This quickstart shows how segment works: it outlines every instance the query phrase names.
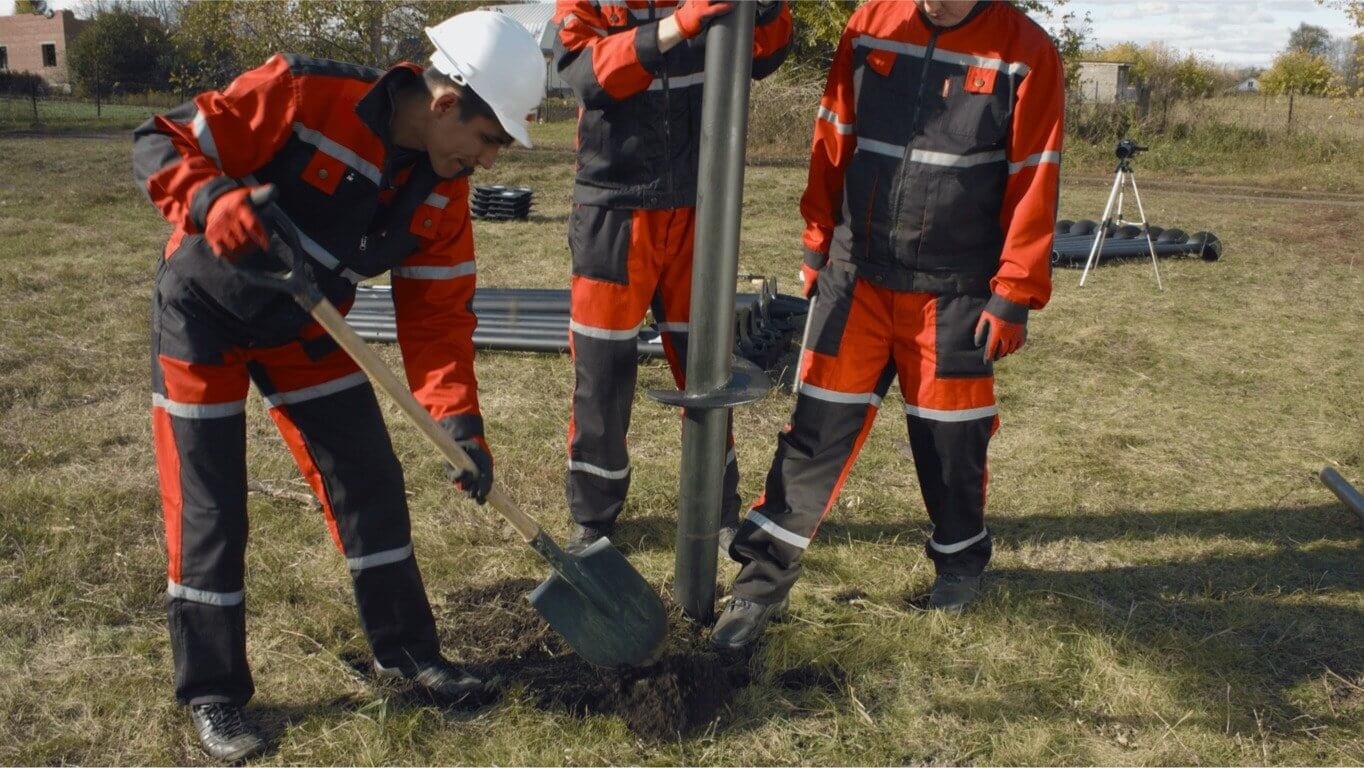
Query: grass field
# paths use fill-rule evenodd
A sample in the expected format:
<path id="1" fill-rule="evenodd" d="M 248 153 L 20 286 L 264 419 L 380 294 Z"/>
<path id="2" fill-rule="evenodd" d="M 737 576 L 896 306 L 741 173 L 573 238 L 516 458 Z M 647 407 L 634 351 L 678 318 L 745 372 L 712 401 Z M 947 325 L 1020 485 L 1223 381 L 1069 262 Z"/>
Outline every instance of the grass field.
<path id="1" fill-rule="evenodd" d="M 1103 266 L 1081 290 L 1076 271 L 1058 270 L 1052 306 L 1034 316 L 1026 349 L 998 366 L 1003 426 L 992 448 L 990 518 L 997 548 L 983 604 L 955 619 L 920 609 L 933 573 L 921 550 L 927 530 L 895 394 L 890 397 L 840 501 L 810 552 L 789 621 L 773 627 L 717 721 L 688 735 L 656 740 L 633 732 L 620 712 L 596 713 L 544 695 L 543 680 L 572 659 L 522 663 L 550 641 L 514 595 L 544 572 L 540 562 L 489 516 L 453 498 L 424 442 L 385 405 L 410 488 L 416 547 L 449 655 L 506 674 L 500 700 L 472 713 L 418 704 L 355 673 L 365 654 L 343 561 L 330 546 L 322 518 L 305 504 L 252 495 L 247 609 L 258 716 L 278 735 L 279 747 L 263 764 L 1258 764 L 1364 764 L 1364 527 L 1312 478 L 1324 464 L 1364 482 L 1364 261 L 1362 200 L 1344 197 L 1308 203 L 1261 192 L 1187 191 L 1173 179 L 1143 197 L 1155 224 L 1216 231 L 1227 244 L 1223 262 L 1164 261 L 1165 292 L 1156 292 L 1147 263 Z M 146 320 L 151 277 L 167 228 L 128 180 L 129 142 L 116 139 L 0 138 L 0 628 L 0 764 L 203 764 L 183 711 L 171 699 L 171 661 L 164 623 L 164 541 L 150 445 Z M 480 353 L 482 399 L 501 484 L 560 537 L 568 531 L 561 484 L 571 371 L 566 357 Z M 534 186 L 537 209 L 530 223 L 476 224 L 482 285 L 556 287 L 567 283 L 568 154 L 556 149 L 512 152 L 480 181 Z M 654 585 L 670 581 L 679 449 L 677 415 L 639 396 L 631 438 L 635 484 L 619 543 Z M 741 268 L 796 279 L 803 168 L 768 164 L 748 171 Z M 755 496 L 792 398 L 779 392 L 735 414 L 744 498 Z M 248 420 L 252 477 L 288 482 L 296 473 L 259 400 L 253 397 Z M 1063 187 L 1062 217 L 1096 217 L 1107 185 L 1079 181 Z M 670 381 L 662 365 L 643 366 L 640 390 Z"/>

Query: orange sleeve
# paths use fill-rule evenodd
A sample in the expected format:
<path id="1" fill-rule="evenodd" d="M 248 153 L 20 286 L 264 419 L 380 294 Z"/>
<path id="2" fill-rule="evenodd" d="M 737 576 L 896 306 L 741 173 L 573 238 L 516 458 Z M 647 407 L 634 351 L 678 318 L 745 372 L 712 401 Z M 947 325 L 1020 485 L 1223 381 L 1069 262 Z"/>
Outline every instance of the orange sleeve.
<path id="1" fill-rule="evenodd" d="M 134 132 L 134 176 L 166 220 L 191 233 L 201 230 L 212 202 L 223 193 L 240 185 L 235 179 L 250 175 L 263 166 L 285 144 L 292 130 L 297 108 L 295 83 L 285 58 L 277 54 L 263 65 L 240 76 L 221 92 L 206 92 L 166 114 L 154 117 Z"/>
<path id="2" fill-rule="evenodd" d="M 806 252 L 806 263 L 816 269 L 822 267 L 828 253 L 833 230 L 841 214 L 845 171 L 855 149 L 857 140 L 855 130 L 856 119 L 852 64 L 852 32 L 845 30 L 833 60 L 815 122 L 806 189 L 801 199 L 800 209 L 805 222 L 803 241 Z"/>
<path id="3" fill-rule="evenodd" d="M 608 33 L 608 24 L 596 3 L 586 0 L 558 0 L 554 20 L 558 28 L 558 71 L 587 109 L 598 109 L 645 91 L 663 66 L 664 58 L 658 47 L 657 22 L 651 22 L 620 32 Z"/>
<path id="4" fill-rule="evenodd" d="M 468 204 L 468 181 L 463 179 L 454 185 L 441 220 L 439 236 L 392 270 L 392 287 L 399 342 L 408 383 L 417 399 L 458 440 L 483 434 L 478 398 L 478 386 L 474 368 L 473 333 L 477 322 L 471 307 L 476 285 L 473 233 Z M 416 218 L 431 216 L 430 201 L 417 210 Z"/>
<path id="5" fill-rule="evenodd" d="M 754 35 L 752 75 L 754 79 L 760 80 L 771 74 L 784 62 L 789 52 L 793 26 L 789 4 L 783 0 L 776 2 L 776 10 L 770 18 L 761 18 L 765 13 L 760 12 Z"/>
<path id="6" fill-rule="evenodd" d="M 1064 130 L 1064 83 L 1062 63 L 1054 46 L 1048 40 L 1040 47 L 1041 53 L 1019 87 L 1007 156 L 1010 171 L 1001 212 L 1001 227 L 1005 235 L 1000 267 L 991 283 L 992 293 L 1031 309 L 1040 309 L 1047 304 L 1051 293 L 1050 255 L 1058 206 L 1059 176 Z"/>

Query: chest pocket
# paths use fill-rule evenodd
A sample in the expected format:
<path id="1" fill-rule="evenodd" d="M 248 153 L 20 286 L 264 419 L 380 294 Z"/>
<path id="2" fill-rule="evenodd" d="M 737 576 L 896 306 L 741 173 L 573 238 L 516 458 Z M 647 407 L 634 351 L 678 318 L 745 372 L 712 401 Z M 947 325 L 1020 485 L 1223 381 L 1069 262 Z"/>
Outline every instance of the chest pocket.
<path id="1" fill-rule="evenodd" d="M 993 68 L 969 66 L 964 73 L 952 74 L 943 81 L 941 97 L 944 101 L 940 124 L 944 131 L 960 139 L 966 139 L 977 151 L 996 147 L 1005 139 L 1007 124 L 1009 93 L 1009 80 Z"/>
<path id="2" fill-rule="evenodd" d="M 922 60 L 879 49 L 868 49 L 854 70 L 855 104 L 859 137 L 902 146 L 909 141 L 911 133 L 909 118 L 913 97 L 913 87 L 922 72 Z"/>
<path id="3" fill-rule="evenodd" d="M 316 150 L 302 173 L 302 180 L 306 183 L 329 195 L 333 195 L 348 169 L 344 162 L 327 154 L 321 150 Z"/>

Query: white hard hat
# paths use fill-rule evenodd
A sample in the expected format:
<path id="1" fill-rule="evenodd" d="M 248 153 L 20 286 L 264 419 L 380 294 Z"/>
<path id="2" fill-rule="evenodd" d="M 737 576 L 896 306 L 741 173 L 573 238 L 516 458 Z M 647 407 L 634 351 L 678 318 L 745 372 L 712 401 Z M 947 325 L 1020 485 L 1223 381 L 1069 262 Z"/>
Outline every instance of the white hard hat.
<path id="1" fill-rule="evenodd" d="M 424 31 L 436 48 L 430 60 L 436 70 L 467 85 L 492 108 L 504 130 L 525 147 L 531 147 L 526 118 L 536 110 L 544 94 L 546 77 L 545 62 L 538 43 L 524 27 L 504 14 L 479 10 L 456 15 Z"/>

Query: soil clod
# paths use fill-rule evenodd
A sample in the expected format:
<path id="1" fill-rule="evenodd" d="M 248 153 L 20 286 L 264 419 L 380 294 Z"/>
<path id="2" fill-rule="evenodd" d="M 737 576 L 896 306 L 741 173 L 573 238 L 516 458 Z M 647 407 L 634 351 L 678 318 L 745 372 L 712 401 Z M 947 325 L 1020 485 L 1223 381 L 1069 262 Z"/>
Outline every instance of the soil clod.
<path id="1" fill-rule="evenodd" d="M 444 628 L 443 644 L 448 655 L 503 690 L 521 687 L 540 708 L 565 711 L 577 717 L 619 715 L 630 730 L 642 739 L 669 740 L 704 727 L 715 721 L 740 688 L 749 682 L 747 660 L 722 656 L 711 648 L 699 632 L 670 606 L 672 630 L 660 661 L 646 668 L 598 669 L 579 658 L 545 623 L 525 598 L 537 583 L 525 578 L 448 594 L 440 610 L 439 624 Z"/>

